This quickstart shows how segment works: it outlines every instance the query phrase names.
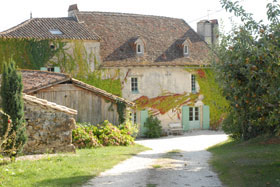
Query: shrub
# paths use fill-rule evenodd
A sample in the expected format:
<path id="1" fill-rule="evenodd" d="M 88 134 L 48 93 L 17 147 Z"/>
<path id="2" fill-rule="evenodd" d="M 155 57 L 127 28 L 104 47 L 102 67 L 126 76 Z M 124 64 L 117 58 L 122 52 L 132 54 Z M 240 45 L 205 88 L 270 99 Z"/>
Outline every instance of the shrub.
<path id="1" fill-rule="evenodd" d="M 72 140 L 74 145 L 79 148 L 87 148 L 103 146 L 119 146 L 123 145 L 125 146 L 129 145 L 134 144 L 134 137 L 131 136 L 132 133 L 135 133 L 134 128 L 127 122 L 123 124 L 119 128 L 110 123 L 110 122 L 106 120 L 100 125 L 95 126 L 87 123 L 80 124 L 76 124 L 79 126 L 74 130 L 72 132 L 72 136 L 73 136 Z"/>
<path id="2" fill-rule="evenodd" d="M 133 124 L 130 118 L 126 118 L 125 122 L 119 125 L 119 129 L 121 130 L 122 134 L 126 134 L 131 136 L 135 138 L 136 138 L 137 134 L 138 136 L 139 129 L 138 131 L 139 127 L 138 129 L 139 126 L 137 124 Z M 129 114 L 126 115 L 129 116 Z"/>
<path id="3" fill-rule="evenodd" d="M 13 155 L 15 155 L 16 149 L 15 145 L 16 143 L 16 134 L 14 130 L 11 134 L 12 124 L 12 122 L 9 115 L 8 115 L 1 110 L 0 111 L 0 130 L 1 134 L 0 139 L 0 159 L 5 155 L 7 155 L 11 156 L 13 162 L 14 159 Z"/>
<path id="4" fill-rule="evenodd" d="M 3 111 L 6 113 L 10 116 L 12 121 L 11 130 L 9 134 L 11 134 L 15 133 L 16 135 L 15 140 L 15 144 L 7 145 L 7 148 L 10 149 L 15 146 L 16 150 L 14 156 L 16 156 L 22 149 L 24 145 L 27 140 L 27 138 L 24 121 L 24 108 L 22 95 L 22 91 L 23 87 L 21 75 L 17 72 L 14 61 L 10 60 L 9 64 L 5 63 L 4 62 L 3 67 L 1 90 L 2 103 Z M 4 132 L 7 127 L 3 127 L 4 131 Z M 1 136 L 3 135 L 2 133 Z"/>
<path id="5" fill-rule="evenodd" d="M 162 132 L 162 128 L 160 124 L 161 122 L 158 118 L 153 116 L 149 116 L 144 124 L 144 125 L 147 129 L 147 130 L 144 135 L 148 138 L 156 138 L 160 137 Z"/>
<path id="6" fill-rule="evenodd" d="M 78 124 L 78 127 L 72 131 L 72 141 L 74 145 L 78 148 L 86 148 L 97 147 L 101 146 L 101 145 L 97 137 L 97 136 L 94 135 L 95 129 L 98 127 L 92 126 L 86 126 L 82 124 Z"/>
<path id="7" fill-rule="evenodd" d="M 130 135 L 128 134 L 126 130 L 121 130 L 117 127 L 110 123 L 109 121 L 105 120 L 101 126 L 99 127 L 101 132 L 101 134 L 99 137 L 100 142 L 105 146 L 112 145 L 129 145 L 134 143 L 134 138 Z"/>

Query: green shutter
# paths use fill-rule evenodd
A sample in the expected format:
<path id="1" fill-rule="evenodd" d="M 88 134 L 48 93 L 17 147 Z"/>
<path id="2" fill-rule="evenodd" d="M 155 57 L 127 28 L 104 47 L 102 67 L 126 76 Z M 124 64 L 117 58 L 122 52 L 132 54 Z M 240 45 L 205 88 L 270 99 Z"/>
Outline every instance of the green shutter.
<path id="1" fill-rule="evenodd" d="M 187 106 L 183 106 L 182 109 L 182 120 L 183 130 L 185 131 L 189 130 L 189 107 Z"/>
<path id="2" fill-rule="evenodd" d="M 210 113 L 209 106 L 205 105 L 203 105 L 203 129 L 209 129 L 210 125 Z"/>
<path id="3" fill-rule="evenodd" d="M 47 68 L 45 67 L 41 67 L 40 70 L 43 71 L 47 71 Z"/>
<path id="4" fill-rule="evenodd" d="M 60 67 L 54 67 L 54 72 L 56 72 L 60 73 Z"/>
<path id="5" fill-rule="evenodd" d="M 144 124 L 146 121 L 148 117 L 148 111 L 146 110 L 142 110 L 140 116 L 141 114 L 140 129 L 140 136 L 144 136 L 144 134 L 147 130 L 144 126 Z"/>

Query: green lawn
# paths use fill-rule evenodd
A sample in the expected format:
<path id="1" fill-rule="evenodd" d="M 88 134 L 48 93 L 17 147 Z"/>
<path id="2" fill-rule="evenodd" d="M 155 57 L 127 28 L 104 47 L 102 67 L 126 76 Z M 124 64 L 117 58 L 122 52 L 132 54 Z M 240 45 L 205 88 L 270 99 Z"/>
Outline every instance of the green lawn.
<path id="1" fill-rule="evenodd" d="M 147 150 L 145 147 L 138 145 L 124 147 L 124 146 L 107 147 L 92 149 L 87 149 L 77 150 L 77 154 L 69 154 L 56 156 L 34 161 L 19 161 L 6 165 L 0 165 L 0 186 L 11 186 L 15 187 L 18 186 L 22 187 L 29 186 L 53 186 L 80 186 L 90 179 L 99 174 L 99 173 L 112 167 L 121 161 L 125 160 L 133 155 L 142 151 Z"/>
<path id="2" fill-rule="evenodd" d="M 280 138 L 270 138 L 261 137 L 245 142 L 235 141 L 231 139 L 227 141 L 220 144 L 214 146 L 208 149 L 213 155 L 210 163 L 218 174 L 223 183 L 227 186 L 241 187 L 254 186 L 252 187 L 265 186 L 280 186 Z"/>

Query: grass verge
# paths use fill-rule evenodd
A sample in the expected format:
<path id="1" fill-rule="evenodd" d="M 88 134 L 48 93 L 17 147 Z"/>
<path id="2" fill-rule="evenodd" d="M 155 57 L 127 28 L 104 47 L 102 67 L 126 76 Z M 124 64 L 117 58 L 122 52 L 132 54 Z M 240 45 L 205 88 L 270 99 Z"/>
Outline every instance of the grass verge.
<path id="1" fill-rule="evenodd" d="M 67 154 L 50 157 L 35 161 L 31 161 L 27 160 L 23 161 L 19 161 L 6 165 L 0 165 L 0 186 L 11 186 L 15 187 L 20 186 L 20 187 L 31 186 L 43 186 L 47 187 L 62 186 L 79 186 L 96 176 L 101 172 L 111 168 L 118 163 L 138 153 L 148 149 L 148 148 L 136 144 L 132 146 L 123 146 L 105 147 L 93 149 L 85 149 L 77 150 L 77 154 Z"/>
<path id="2" fill-rule="evenodd" d="M 280 186 L 280 137 L 278 138 L 259 137 L 246 142 L 237 141 L 230 139 L 222 143 L 216 145 L 207 149 L 214 155 L 210 161 L 210 163 L 218 174 L 222 182 L 227 186 L 252 186 L 256 187 L 261 186 Z"/>

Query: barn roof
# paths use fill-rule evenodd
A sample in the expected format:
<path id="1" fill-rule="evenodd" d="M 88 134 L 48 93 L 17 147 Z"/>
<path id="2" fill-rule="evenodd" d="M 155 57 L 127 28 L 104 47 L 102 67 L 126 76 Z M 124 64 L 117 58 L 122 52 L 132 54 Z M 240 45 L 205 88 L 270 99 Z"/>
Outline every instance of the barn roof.
<path id="1" fill-rule="evenodd" d="M 143 15 L 118 13 L 102 12 L 94 12 L 78 11 L 76 13 L 77 20 L 86 24 L 88 28 L 98 34 L 102 39 L 100 42 L 100 53 L 103 61 L 101 66 L 106 67 L 139 66 L 174 66 L 197 65 L 209 65 L 209 47 L 189 25 L 182 19 L 171 18 L 167 17 Z M 136 52 L 134 43 L 137 38 L 141 38 L 145 44 L 144 55 L 137 55 Z M 190 52 L 188 56 L 184 56 L 181 44 L 185 40 L 189 41 L 188 46 Z"/>
<path id="2" fill-rule="evenodd" d="M 91 31 L 82 23 L 77 22 L 74 18 L 66 17 L 62 18 L 34 18 L 27 20 L 20 24 L 7 30 L 0 33 L 0 37 L 9 38 L 18 38 L 39 39 L 67 39 L 90 40 L 98 40 L 100 39 L 98 35 L 92 31 Z"/>
<path id="3" fill-rule="evenodd" d="M 75 85 L 84 89 L 86 89 L 98 95 L 105 97 L 114 101 L 121 101 L 125 103 L 130 106 L 134 106 L 134 103 L 112 94 L 107 92 L 106 91 L 78 80 L 73 78 L 69 75 L 62 73 L 58 73 L 45 71 L 33 70 L 20 70 L 22 74 L 23 90 L 24 93 L 29 94 L 33 93 L 42 89 L 50 87 L 59 84 L 67 82 L 71 83 Z"/>

